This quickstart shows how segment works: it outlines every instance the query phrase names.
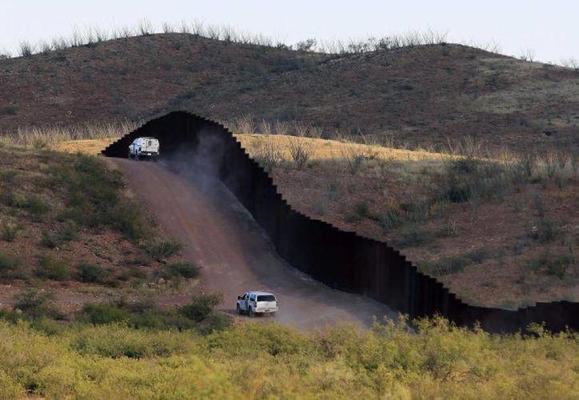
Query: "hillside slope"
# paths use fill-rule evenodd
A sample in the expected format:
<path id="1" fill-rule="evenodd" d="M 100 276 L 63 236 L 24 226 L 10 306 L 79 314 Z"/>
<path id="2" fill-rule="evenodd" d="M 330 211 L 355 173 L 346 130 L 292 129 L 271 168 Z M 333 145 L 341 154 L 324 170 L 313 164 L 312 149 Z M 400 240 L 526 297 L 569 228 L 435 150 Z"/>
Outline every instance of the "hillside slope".
<path id="1" fill-rule="evenodd" d="M 0 132 L 11 132 L 22 126 L 56 124 L 69 125 L 89 120 L 138 119 L 174 109 L 184 109 L 224 122 L 249 113 L 257 120 L 305 121 L 322 127 L 327 134 L 357 134 L 360 130 L 369 135 L 394 137 L 397 141 L 412 144 L 445 143 L 447 139 L 467 135 L 478 135 L 496 146 L 509 145 L 520 148 L 556 145 L 579 146 L 579 72 L 549 65 L 525 62 L 461 45 L 433 45 L 361 54 L 325 55 L 252 45 L 235 44 L 183 34 L 160 34 L 119 40 L 23 58 L 0 60 Z"/>

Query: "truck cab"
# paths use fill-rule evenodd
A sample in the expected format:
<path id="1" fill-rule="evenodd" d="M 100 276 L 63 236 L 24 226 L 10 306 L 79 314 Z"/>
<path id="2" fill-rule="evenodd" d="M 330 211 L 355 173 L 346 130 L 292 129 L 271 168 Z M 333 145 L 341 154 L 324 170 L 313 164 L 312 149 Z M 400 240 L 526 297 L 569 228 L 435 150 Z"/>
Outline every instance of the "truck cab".
<path id="1" fill-rule="evenodd" d="M 236 307 L 238 314 L 246 314 L 250 316 L 254 316 L 257 314 L 267 314 L 274 315 L 278 310 L 278 301 L 275 295 L 269 292 L 255 291 L 250 291 L 238 296 Z"/>
<path id="2" fill-rule="evenodd" d="M 133 159 L 149 158 L 155 160 L 158 158 L 160 145 L 158 139 L 151 137 L 139 137 L 134 140 L 129 147 L 128 158 Z"/>

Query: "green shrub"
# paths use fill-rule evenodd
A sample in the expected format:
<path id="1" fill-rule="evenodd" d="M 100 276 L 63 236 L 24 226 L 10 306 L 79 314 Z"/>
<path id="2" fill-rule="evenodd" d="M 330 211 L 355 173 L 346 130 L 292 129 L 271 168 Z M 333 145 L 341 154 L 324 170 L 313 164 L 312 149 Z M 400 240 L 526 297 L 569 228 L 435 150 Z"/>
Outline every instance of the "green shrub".
<path id="1" fill-rule="evenodd" d="M 564 278 L 569 267 L 576 262 L 575 256 L 571 253 L 567 254 L 553 255 L 547 252 L 535 258 L 530 260 L 527 265 L 531 269 L 536 272 L 542 272 L 550 276 L 554 276 L 560 279 Z"/>
<path id="2" fill-rule="evenodd" d="M 110 272 L 102 267 L 84 262 L 78 265 L 78 278 L 81 282 L 90 283 L 105 283 L 110 276 Z"/>
<path id="3" fill-rule="evenodd" d="M 201 334 L 209 334 L 214 333 L 220 331 L 224 331 L 232 325 L 232 318 L 224 313 L 216 312 L 211 313 L 198 324 L 197 329 Z"/>
<path id="4" fill-rule="evenodd" d="M 67 263 L 63 261 L 54 259 L 50 256 L 45 256 L 40 259 L 39 264 L 36 271 L 36 275 L 41 278 L 46 279 L 61 281 L 68 279 L 70 276 L 70 269 Z"/>
<path id="5" fill-rule="evenodd" d="M 150 241 L 145 244 L 145 251 L 153 258 L 160 261 L 166 259 L 179 252 L 182 248 L 182 246 L 179 242 L 171 240 L 157 240 L 153 241 Z"/>
<path id="6" fill-rule="evenodd" d="M 192 263 L 183 261 L 169 264 L 164 268 L 165 274 L 168 278 L 175 277 L 181 277 L 191 279 L 198 277 L 200 271 L 198 266 Z"/>
<path id="7" fill-rule="evenodd" d="M 559 236 L 560 232 L 559 228 L 555 222 L 545 217 L 539 219 L 535 225 L 531 228 L 530 237 L 535 240 L 541 243 L 546 243 L 550 242 L 554 240 Z"/>
<path id="8" fill-rule="evenodd" d="M 487 249 L 481 248 L 461 255 L 443 258 L 433 262 L 424 262 L 421 266 L 421 270 L 426 273 L 433 276 L 442 276 L 462 272 L 466 266 L 474 264 L 479 264 L 489 257 L 490 253 Z"/>
<path id="9" fill-rule="evenodd" d="M 1 232 L 1 236 L 2 240 L 9 242 L 13 242 L 16 238 L 20 230 L 20 227 L 16 224 L 8 222 L 3 224 Z"/>
<path id="10" fill-rule="evenodd" d="M 12 278 L 15 271 L 20 264 L 19 260 L 13 257 L 0 253 L 0 278 Z"/>
<path id="11" fill-rule="evenodd" d="M 391 208 L 386 211 L 382 215 L 379 220 L 381 227 L 387 232 L 398 227 L 402 224 L 402 219 L 399 211 Z"/>
<path id="12" fill-rule="evenodd" d="M 19 205 L 21 209 L 22 208 L 26 210 L 35 218 L 39 218 L 47 213 L 51 209 L 48 205 L 42 198 L 37 195 L 30 195 L 25 198 L 23 203 Z"/>
<path id="13" fill-rule="evenodd" d="M 31 318 L 40 318 L 44 317 L 61 318 L 60 314 L 56 311 L 51 303 L 54 297 L 53 292 L 48 292 L 40 291 L 34 288 L 31 288 L 23 291 L 16 296 L 16 302 L 14 307 L 19 310 L 25 315 Z"/>
<path id="14" fill-rule="evenodd" d="M 16 115 L 18 112 L 18 107 L 14 105 L 9 105 L 0 108 L 0 115 Z"/>
<path id="15" fill-rule="evenodd" d="M 412 247 L 417 247 L 425 245 L 432 242 L 434 238 L 432 233 L 426 230 L 419 229 L 416 225 L 412 224 L 401 231 L 399 238 L 395 240 L 395 244 L 401 248 Z"/>
<path id="16" fill-rule="evenodd" d="M 60 246 L 62 243 L 58 234 L 54 232 L 50 231 L 48 232 L 42 232 L 42 237 L 40 243 L 43 246 L 49 249 L 54 249 Z"/>
<path id="17" fill-rule="evenodd" d="M 206 318 L 214 312 L 214 308 L 221 302 L 223 296 L 216 294 L 202 294 L 193 296 L 191 303 L 181 307 L 180 312 L 188 318 L 196 322 L 200 322 Z"/>
<path id="18" fill-rule="evenodd" d="M 126 322 L 130 320 L 131 316 L 129 312 L 115 304 L 101 303 L 94 304 L 85 304 L 79 316 L 80 320 L 96 325 L 101 324 L 107 324 L 119 322 Z"/>

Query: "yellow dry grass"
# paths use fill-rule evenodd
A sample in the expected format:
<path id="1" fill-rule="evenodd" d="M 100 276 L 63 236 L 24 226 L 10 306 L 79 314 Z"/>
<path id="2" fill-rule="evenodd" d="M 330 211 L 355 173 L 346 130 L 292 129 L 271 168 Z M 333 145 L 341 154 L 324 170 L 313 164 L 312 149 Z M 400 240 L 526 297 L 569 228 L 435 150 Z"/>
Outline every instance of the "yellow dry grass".
<path id="1" fill-rule="evenodd" d="M 252 157 L 260 152 L 264 145 L 269 144 L 274 145 L 281 153 L 284 159 L 291 160 L 291 145 L 297 143 L 306 147 L 310 154 L 312 160 L 331 160 L 344 158 L 348 155 L 353 154 L 358 154 L 387 161 L 422 161 L 424 166 L 432 163 L 439 164 L 445 155 L 437 153 L 420 150 L 410 150 L 390 148 L 369 144 L 363 144 L 333 140 L 282 135 L 248 134 L 236 134 L 236 138 L 249 153 Z"/>
<path id="2" fill-rule="evenodd" d="M 54 150 L 69 153 L 80 153 L 94 155 L 98 155 L 105 148 L 110 144 L 114 142 L 118 138 L 104 138 L 102 139 L 72 140 L 58 143 L 53 146 Z"/>

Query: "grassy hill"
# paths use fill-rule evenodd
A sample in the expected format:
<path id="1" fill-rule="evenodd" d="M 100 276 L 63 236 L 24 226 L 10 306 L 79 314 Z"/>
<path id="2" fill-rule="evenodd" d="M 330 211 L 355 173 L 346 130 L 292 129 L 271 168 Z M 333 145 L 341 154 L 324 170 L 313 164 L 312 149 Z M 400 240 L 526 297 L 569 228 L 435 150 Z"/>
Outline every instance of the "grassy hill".
<path id="1" fill-rule="evenodd" d="M 397 248 L 423 271 L 438 279 L 468 303 L 505 308 L 515 308 L 533 304 L 538 301 L 579 300 L 579 238 L 578 223 L 579 173 L 577 155 L 562 152 L 520 156 L 510 153 L 485 153 L 485 147 L 470 140 L 462 144 L 456 153 L 439 153 L 398 149 L 349 142 L 275 135 L 242 134 L 237 137 L 250 154 L 270 171 L 281 192 L 291 205 L 306 214 L 330 223 L 342 229 L 387 242 Z"/>
<path id="2" fill-rule="evenodd" d="M 0 132 L 9 133 L 25 126 L 70 125 L 92 121 L 133 120 L 174 109 L 183 109 L 222 121 L 231 121 L 243 115 L 251 115 L 255 122 L 300 121 L 321 127 L 326 136 L 364 134 L 371 137 L 414 145 L 445 144 L 448 137 L 452 140 L 468 135 L 478 136 L 496 147 L 507 145 L 520 149 L 559 145 L 578 147 L 579 71 L 550 65 L 526 62 L 466 46 L 449 44 L 424 45 L 354 54 L 331 55 L 204 38 L 188 34 L 167 33 L 120 39 L 0 61 Z"/>

